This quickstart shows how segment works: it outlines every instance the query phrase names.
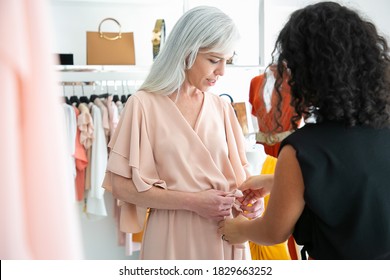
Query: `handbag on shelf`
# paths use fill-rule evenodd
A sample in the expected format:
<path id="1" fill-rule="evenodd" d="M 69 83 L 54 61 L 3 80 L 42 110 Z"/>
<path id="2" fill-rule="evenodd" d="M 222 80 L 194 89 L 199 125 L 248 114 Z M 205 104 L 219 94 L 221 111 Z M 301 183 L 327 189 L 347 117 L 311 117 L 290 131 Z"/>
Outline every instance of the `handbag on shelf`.
<path id="1" fill-rule="evenodd" d="M 115 18 L 105 18 L 100 23 L 97 31 L 87 31 L 87 65 L 135 65 L 135 58 L 134 37 L 133 32 L 121 32 L 121 25 Z M 114 21 L 119 27 L 119 32 L 103 32 L 101 28 L 103 23 L 109 20 Z"/>

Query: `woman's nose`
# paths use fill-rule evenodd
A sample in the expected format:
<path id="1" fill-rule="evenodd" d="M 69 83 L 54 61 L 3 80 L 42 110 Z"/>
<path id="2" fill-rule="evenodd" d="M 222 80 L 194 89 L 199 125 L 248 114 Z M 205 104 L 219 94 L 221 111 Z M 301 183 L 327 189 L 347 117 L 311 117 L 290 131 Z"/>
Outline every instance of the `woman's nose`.
<path id="1" fill-rule="evenodd" d="M 226 62 L 223 62 L 222 64 L 221 62 L 217 68 L 216 67 L 215 74 L 219 76 L 223 76 L 225 72 L 226 64 Z"/>

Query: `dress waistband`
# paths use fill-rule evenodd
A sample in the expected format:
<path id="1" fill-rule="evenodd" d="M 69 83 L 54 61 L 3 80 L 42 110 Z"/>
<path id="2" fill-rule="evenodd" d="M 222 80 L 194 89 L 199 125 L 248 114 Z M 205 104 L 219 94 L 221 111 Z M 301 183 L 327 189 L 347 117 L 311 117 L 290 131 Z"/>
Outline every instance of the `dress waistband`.
<path id="1" fill-rule="evenodd" d="M 260 143 L 264 143 L 270 146 L 275 145 L 275 144 L 280 142 L 292 133 L 294 132 L 292 131 L 283 131 L 285 132 L 275 133 L 275 134 L 259 132 L 256 133 L 256 141 Z"/>

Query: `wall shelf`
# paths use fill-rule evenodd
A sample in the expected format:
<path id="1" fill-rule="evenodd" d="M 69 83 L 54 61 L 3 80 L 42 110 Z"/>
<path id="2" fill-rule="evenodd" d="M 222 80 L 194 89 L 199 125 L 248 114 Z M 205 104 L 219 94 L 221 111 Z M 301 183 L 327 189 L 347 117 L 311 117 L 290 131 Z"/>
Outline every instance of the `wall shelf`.
<path id="1" fill-rule="evenodd" d="M 103 66 L 79 65 L 73 66 L 56 66 L 56 70 L 60 73 L 60 80 L 64 82 L 71 81 L 91 81 L 124 80 L 143 80 L 148 73 L 149 67 L 134 66 L 130 65 L 112 66 Z"/>
<path id="2" fill-rule="evenodd" d="M 56 65 L 57 74 L 59 74 L 58 80 L 59 84 L 63 86 L 63 90 L 64 94 L 90 94 L 96 91 L 108 90 L 109 92 L 126 91 L 130 93 L 134 93 L 142 83 L 148 74 L 150 66 L 124 65 Z M 258 75 L 264 71 L 264 67 L 259 65 L 238 65 L 228 64 L 225 74 L 220 80 L 214 88 L 210 89 L 214 94 L 228 93 L 233 97 L 236 102 L 241 101 L 246 101 L 250 82 L 253 77 Z"/>

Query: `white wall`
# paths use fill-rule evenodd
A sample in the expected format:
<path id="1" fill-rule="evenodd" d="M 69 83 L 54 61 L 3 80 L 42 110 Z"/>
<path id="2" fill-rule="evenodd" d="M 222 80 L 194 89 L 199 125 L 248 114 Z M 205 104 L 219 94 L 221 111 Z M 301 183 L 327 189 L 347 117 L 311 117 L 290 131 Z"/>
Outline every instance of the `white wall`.
<path id="1" fill-rule="evenodd" d="M 274 47 L 274 43 L 279 32 L 288 19 L 290 14 L 295 10 L 310 4 L 316 3 L 322 1 L 304 0 L 260 0 L 261 4 L 261 9 L 264 14 L 264 25 L 260 27 L 260 40 L 263 39 L 264 43 L 264 50 L 261 49 L 260 56 L 264 57 L 265 66 L 271 61 L 271 54 Z M 390 26 L 388 18 L 390 11 L 390 1 L 386 0 L 378 0 L 374 1 L 370 0 L 336 0 L 334 1 L 359 11 L 361 15 L 372 21 L 377 27 L 380 33 L 385 36 L 390 40 Z"/>
<path id="2" fill-rule="evenodd" d="M 53 21 L 55 53 L 74 53 L 75 65 L 84 65 L 86 61 L 86 31 L 96 31 L 102 18 L 114 17 L 121 23 L 123 32 L 130 31 L 134 32 L 135 42 L 136 66 L 148 67 L 152 62 L 152 56 L 151 33 L 157 18 L 165 18 L 168 36 L 174 24 L 184 11 L 197 5 L 213 5 L 219 7 L 231 16 L 236 22 L 242 35 L 242 39 L 238 48 L 238 54 L 235 65 L 244 65 L 243 69 L 232 68 L 227 71 L 225 75 L 213 90 L 214 94 L 228 93 L 232 95 L 235 101 L 244 101 L 248 100 L 249 85 L 251 78 L 260 73 L 264 66 L 270 62 L 275 39 L 291 12 L 308 4 L 318 2 L 309 0 L 247 0 L 243 1 L 227 0 L 111 0 L 50 0 L 52 9 Z M 390 26 L 387 18 L 390 11 L 390 1 L 384 0 L 371 1 L 367 0 L 351 0 L 349 1 L 337 1 L 348 6 L 358 9 L 375 23 L 380 31 L 389 38 L 390 34 Z M 116 26 L 107 22 L 103 25 L 106 31 L 116 31 Z M 252 65 L 261 65 L 257 69 Z"/>
<path id="3" fill-rule="evenodd" d="M 139 1 L 135 4 L 131 1 L 85 1 L 51 0 L 52 11 L 53 27 L 55 36 L 54 41 L 54 53 L 74 53 L 74 65 L 86 65 L 86 31 L 98 31 L 99 24 L 104 18 L 111 17 L 117 19 L 120 23 L 122 27 L 122 32 L 133 32 L 135 44 L 136 64 L 142 66 L 152 64 L 152 46 L 151 41 L 156 19 L 161 18 L 165 18 L 167 31 L 168 33 L 174 24 L 181 15 L 183 11 L 183 7 L 182 0 L 158 1 Z M 117 26 L 111 21 L 105 21 L 102 26 L 102 30 L 108 32 L 118 32 Z"/>
<path id="4" fill-rule="evenodd" d="M 157 1 L 153 0 L 139 1 L 134 0 L 110 1 L 105 0 L 95 1 L 82 0 L 78 1 L 62 0 L 51 0 L 52 12 L 56 38 L 54 38 L 55 52 L 62 53 L 74 53 L 75 64 L 80 65 L 86 64 L 86 31 L 97 31 L 101 20 L 108 17 L 112 17 L 118 20 L 122 26 L 122 32 L 134 32 L 136 64 L 142 66 L 152 64 L 152 46 L 151 41 L 155 20 L 159 18 L 165 19 L 168 34 L 177 20 L 183 13 L 183 11 L 199 5 L 212 5 L 221 8 L 234 19 L 240 30 L 242 38 L 241 43 L 238 47 L 237 63 L 244 65 L 259 65 L 258 59 L 258 0 L 246 0 L 244 5 L 238 1 L 226 0 L 175 0 Z M 118 30 L 113 22 L 107 21 L 102 25 L 105 32 L 114 32 Z"/>

